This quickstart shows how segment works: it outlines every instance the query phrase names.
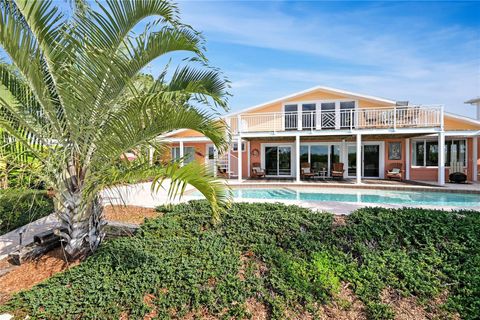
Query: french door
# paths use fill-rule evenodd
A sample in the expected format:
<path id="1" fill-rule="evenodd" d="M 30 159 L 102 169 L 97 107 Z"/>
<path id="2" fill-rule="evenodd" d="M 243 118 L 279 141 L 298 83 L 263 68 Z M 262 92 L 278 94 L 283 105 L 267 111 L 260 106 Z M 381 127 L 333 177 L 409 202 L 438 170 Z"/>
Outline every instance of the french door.
<path id="1" fill-rule="evenodd" d="M 206 151 L 207 155 L 205 159 L 207 165 L 210 172 L 213 174 L 215 173 L 216 162 L 218 157 L 218 153 L 217 150 L 213 144 L 207 144 L 206 148 L 207 150 Z"/>
<path id="2" fill-rule="evenodd" d="M 264 162 L 266 173 L 266 175 L 273 176 L 292 176 L 292 146 L 264 146 Z"/>
<path id="3" fill-rule="evenodd" d="M 384 148 L 382 143 L 376 143 L 368 142 L 363 144 L 362 145 L 362 154 L 360 155 L 362 158 L 362 167 L 361 169 L 362 177 L 367 178 L 383 178 L 384 157 L 383 152 Z M 347 149 L 348 166 L 347 173 L 348 177 L 356 177 L 356 166 L 357 162 L 356 145 L 352 144 L 348 144 Z"/>

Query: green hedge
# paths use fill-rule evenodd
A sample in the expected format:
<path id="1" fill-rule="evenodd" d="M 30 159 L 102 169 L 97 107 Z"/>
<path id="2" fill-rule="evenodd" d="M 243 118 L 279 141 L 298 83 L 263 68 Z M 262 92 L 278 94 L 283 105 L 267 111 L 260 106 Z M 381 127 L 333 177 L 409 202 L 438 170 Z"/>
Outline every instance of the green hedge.
<path id="1" fill-rule="evenodd" d="M 0 190 L 0 234 L 3 234 L 47 215 L 51 214 L 54 210 L 53 205 L 53 201 L 47 197 L 46 191 L 15 189 L 8 189 L 4 190 Z"/>
<path id="2" fill-rule="evenodd" d="M 391 209 L 370 208 L 358 210 L 346 218 L 346 225 L 335 225 L 331 214 L 314 212 L 300 207 L 277 204 L 257 204 L 237 203 L 223 216 L 221 225 L 212 225 L 209 205 L 201 200 L 167 208 L 161 208 L 165 216 L 147 221 L 134 237 L 120 238 L 106 242 L 96 253 L 78 266 L 54 277 L 28 291 L 18 294 L 0 310 L 43 319 L 118 319 L 123 312 L 133 319 L 140 319 L 154 307 L 159 319 L 178 318 L 190 311 L 197 310 L 225 318 L 249 318 L 244 302 L 253 298 L 266 305 L 270 318 L 284 319 L 293 312 L 300 316 L 304 310 L 321 317 L 318 307 L 334 299 L 343 282 L 350 283 L 354 293 L 365 303 L 369 319 L 393 319 L 393 309 L 380 298 L 383 290 L 389 288 L 404 296 L 414 296 L 428 308 L 428 301 L 447 292 L 448 296 L 441 319 L 456 311 L 465 319 L 480 319 L 480 212 L 452 212 L 415 209 Z M 348 303 L 337 301 L 347 309 Z"/>

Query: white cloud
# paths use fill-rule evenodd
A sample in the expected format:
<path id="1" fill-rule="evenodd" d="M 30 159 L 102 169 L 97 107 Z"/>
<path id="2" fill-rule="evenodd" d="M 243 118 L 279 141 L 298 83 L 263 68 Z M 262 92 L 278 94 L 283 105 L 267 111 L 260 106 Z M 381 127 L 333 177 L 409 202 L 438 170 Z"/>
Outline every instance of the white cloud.
<path id="1" fill-rule="evenodd" d="M 292 51 L 292 57 L 298 59 L 298 53 L 310 55 L 343 66 L 341 70 L 323 69 L 317 65 L 307 69 L 299 60 L 299 66 L 294 68 L 264 68 L 254 64 L 255 70 L 228 66 L 225 70 L 232 80 L 233 100 L 235 109 L 271 99 L 316 85 L 326 85 L 381 96 L 420 103 L 441 103 L 446 105 L 447 110 L 467 115 L 473 115 L 473 108 L 463 105 L 463 101 L 480 94 L 480 30 L 474 30 L 456 25 L 438 27 L 426 19 L 416 19 L 399 14 L 392 18 L 384 14 L 382 6 L 372 6 L 366 9 L 357 9 L 346 12 L 304 12 L 304 16 L 280 10 L 281 4 L 276 3 L 204 2 L 182 2 L 181 7 L 185 21 L 208 35 L 208 40 L 227 44 L 240 44 L 246 46 L 273 49 L 283 53 Z M 301 7 L 295 8 L 297 13 L 305 9 Z"/>

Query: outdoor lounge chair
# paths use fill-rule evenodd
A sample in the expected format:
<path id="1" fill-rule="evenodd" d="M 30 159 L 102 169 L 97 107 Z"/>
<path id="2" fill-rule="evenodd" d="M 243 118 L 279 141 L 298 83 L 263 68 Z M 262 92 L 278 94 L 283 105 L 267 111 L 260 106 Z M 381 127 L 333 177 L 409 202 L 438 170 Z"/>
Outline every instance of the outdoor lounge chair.
<path id="1" fill-rule="evenodd" d="M 337 178 L 341 180 L 342 178 L 343 180 L 344 170 L 344 164 L 342 163 L 334 163 L 333 166 L 333 170 L 331 171 L 331 175 L 333 179 Z"/>
<path id="2" fill-rule="evenodd" d="M 454 161 L 452 161 L 450 165 L 449 172 L 449 181 L 451 182 L 458 183 L 462 183 L 466 182 L 467 178 L 466 171 L 462 163 Z"/>
<path id="3" fill-rule="evenodd" d="M 403 179 L 403 164 L 401 163 L 393 163 L 389 165 L 390 169 L 386 170 L 386 177 L 390 180 L 395 179 L 399 179 L 397 180 L 402 181 Z"/>
<path id="4" fill-rule="evenodd" d="M 252 169 L 251 170 L 251 174 L 252 178 L 264 178 L 265 176 L 265 170 L 261 168 L 261 167 L 260 163 L 253 163 Z"/>
<path id="5" fill-rule="evenodd" d="M 311 178 L 315 176 L 315 173 L 311 170 L 310 165 L 310 163 L 306 162 L 308 163 L 302 163 L 301 166 L 301 177 L 302 179 L 306 179 Z"/>

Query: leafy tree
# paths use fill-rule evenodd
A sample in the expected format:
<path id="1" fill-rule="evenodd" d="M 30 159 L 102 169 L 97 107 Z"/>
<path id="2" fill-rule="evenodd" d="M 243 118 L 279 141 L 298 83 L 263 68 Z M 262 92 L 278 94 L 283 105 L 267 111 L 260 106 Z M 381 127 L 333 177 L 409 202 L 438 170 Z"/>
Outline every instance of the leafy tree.
<path id="1" fill-rule="evenodd" d="M 8 57 L 8 66 L 0 63 L 0 129 L 41 163 L 40 179 L 55 192 L 55 209 L 68 231 L 61 235 L 67 240 L 66 251 L 72 258 L 95 250 L 103 238 L 102 204 L 101 191 L 127 179 L 141 179 L 153 173 L 144 150 L 151 148 L 163 153 L 168 146 L 163 134 L 182 128 L 193 129 L 205 135 L 220 149 L 224 148 L 228 139 L 224 132 L 224 123 L 215 119 L 216 111 L 227 107 L 228 83 L 219 70 L 209 67 L 205 54 L 204 41 L 201 35 L 190 27 L 181 23 L 176 5 L 166 0 L 106 1 L 91 2 L 80 0 L 71 1 L 71 6 L 56 6 L 62 2 L 23 0 L 0 0 L 0 46 Z M 201 191 L 210 201 L 214 214 L 229 198 L 221 183 L 207 174 L 206 169 L 198 164 L 182 165 L 174 164 L 155 167 L 155 187 L 167 178 L 171 178 L 170 194 L 178 194 L 188 182 Z M 171 72 L 169 64 L 155 81 L 139 74 L 154 59 L 176 51 L 183 51 L 190 57 Z M 122 155 L 131 150 L 138 150 L 138 159 L 130 163 L 122 159 Z M 143 21 L 147 21 L 141 33 L 134 33 Z"/>

